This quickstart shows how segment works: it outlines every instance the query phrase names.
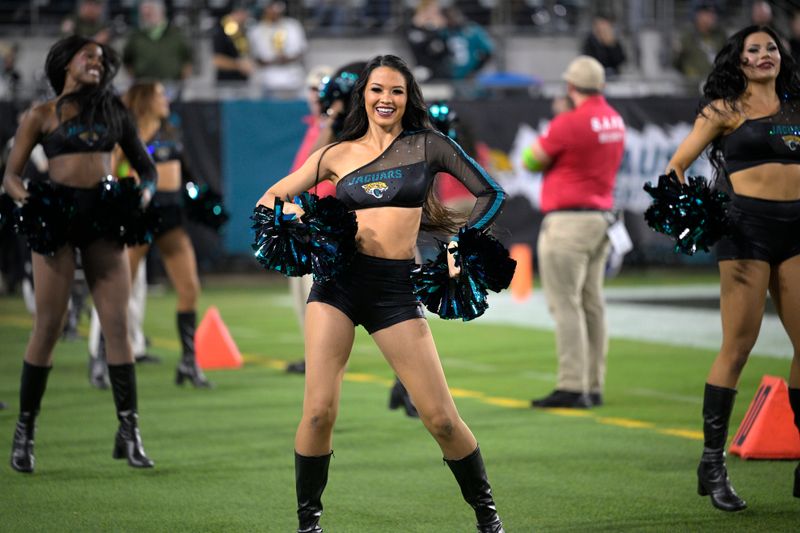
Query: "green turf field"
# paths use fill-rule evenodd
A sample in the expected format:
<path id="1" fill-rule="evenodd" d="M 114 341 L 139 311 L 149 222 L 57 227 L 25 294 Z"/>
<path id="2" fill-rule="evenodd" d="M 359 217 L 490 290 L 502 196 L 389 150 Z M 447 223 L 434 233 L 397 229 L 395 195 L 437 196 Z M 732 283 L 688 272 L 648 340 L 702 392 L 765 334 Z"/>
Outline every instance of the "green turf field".
<path id="1" fill-rule="evenodd" d="M 302 342 L 283 282 L 265 277 L 269 282 L 206 283 L 200 309 L 216 304 L 246 360 L 242 369 L 207 372 L 218 387 L 211 391 L 176 387 L 172 380 L 179 349 L 174 330 L 173 294 L 150 295 L 145 328 L 163 364 L 139 366 L 140 421 L 145 448 L 157 467 L 150 471 L 137 471 L 110 457 L 116 424 L 111 392 L 92 389 L 87 383 L 85 340 L 59 343 L 38 426 L 35 475 L 17 474 L 6 464 L 16 415 L 20 364 L 31 323 L 20 297 L 0 297 L 0 398 L 11 406 L 0 414 L 0 532 L 291 532 L 296 527 L 292 446 L 302 400 L 303 378 L 283 373 L 283 364 L 302 355 Z M 728 460 L 736 488 L 750 507 L 737 515 L 721 513 L 696 494 L 695 468 L 701 451 L 700 414 L 704 377 L 715 354 L 711 351 L 612 339 L 605 406 L 583 412 L 530 410 L 528 401 L 553 389 L 555 365 L 553 332 L 492 324 L 434 321 L 430 323 L 460 412 L 480 441 L 501 516 L 509 533 L 584 531 L 743 531 L 800 531 L 800 500 L 790 496 L 795 462 Z M 327 533 L 438 532 L 474 532 L 474 519 L 436 445 L 418 421 L 386 408 L 392 373 L 363 330 L 359 331 L 346 378 L 334 442 L 335 454 L 324 499 L 323 525 Z M 763 374 L 787 376 L 789 360 L 754 356 L 745 371 L 734 416 L 732 433 L 738 425 Z"/>

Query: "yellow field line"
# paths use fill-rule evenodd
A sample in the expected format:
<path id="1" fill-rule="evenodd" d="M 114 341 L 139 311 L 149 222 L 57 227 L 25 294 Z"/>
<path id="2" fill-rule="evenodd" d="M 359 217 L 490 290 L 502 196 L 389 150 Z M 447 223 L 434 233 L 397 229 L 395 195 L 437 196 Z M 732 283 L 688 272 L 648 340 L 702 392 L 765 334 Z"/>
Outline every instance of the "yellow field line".
<path id="1" fill-rule="evenodd" d="M 542 410 L 556 416 L 573 417 L 592 419 L 600 424 L 635 430 L 652 430 L 659 434 L 691 440 L 703 440 L 703 435 L 701 431 L 682 428 L 659 428 L 653 423 L 632 419 L 616 417 L 605 417 L 588 410 L 582 409 L 551 408 Z M 453 387 L 449 390 L 454 398 L 470 398 L 489 405 L 505 408 L 520 409 L 531 409 L 528 401 L 511 398 L 489 396 L 482 392 Z M 243 359 L 247 365 L 263 367 L 278 370 L 284 370 L 286 366 L 286 361 L 257 354 L 242 353 Z M 344 377 L 345 381 L 363 383 L 374 383 L 389 387 L 393 382 L 383 377 L 364 373 L 347 372 Z M 5 314 L 0 314 L 0 325 L 19 328 L 30 328 L 32 324 L 32 318 L 25 316 Z M 153 337 L 152 342 L 155 347 L 176 351 L 180 349 L 180 345 L 177 340 L 157 337 Z M 82 333 L 87 333 L 81 328 Z"/>

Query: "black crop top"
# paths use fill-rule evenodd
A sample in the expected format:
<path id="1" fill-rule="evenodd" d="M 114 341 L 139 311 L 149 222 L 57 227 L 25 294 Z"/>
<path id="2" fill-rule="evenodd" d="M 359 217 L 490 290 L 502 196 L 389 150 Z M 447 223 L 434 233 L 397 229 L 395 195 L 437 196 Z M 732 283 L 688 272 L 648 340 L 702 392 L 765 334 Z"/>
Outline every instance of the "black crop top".
<path id="1" fill-rule="evenodd" d="M 800 110 L 793 104 L 783 103 L 778 113 L 770 116 L 747 120 L 733 132 L 721 138 L 720 144 L 728 172 L 732 173 L 766 163 L 800 164 Z"/>
<path id="2" fill-rule="evenodd" d="M 183 149 L 182 143 L 176 136 L 166 131 L 162 128 L 157 131 L 155 135 L 146 145 L 148 152 L 156 163 L 161 163 L 176 160 L 181 160 Z"/>
<path id="3" fill-rule="evenodd" d="M 438 172 L 448 172 L 464 184 L 477 200 L 467 223 L 468 227 L 483 229 L 489 226 L 498 215 L 505 198 L 504 190 L 471 158 L 451 139 L 434 130 L 424 130 L 413 132 L 403 132 L 374 160 L 342 177 L 336 184 L 336 196 L 351 210 L 390 206 L 403 207 L 419 207 L 423 205 Z"/>
<path id="4" fill-rule="evenodd" d="M 94 123 L 91 128 L 87 125 L 79 122 L 77 116 L 60 123 L 57 128 L 45 136 L 41 141 L 42 146 L 47 157 L 52 158 L 66 154 L 89 152 L 110 152 L 116 144 L 116 139 L 109 138 L 106 134 L 106 126 L 101 123 Z"/>
<path id="5" fill-rule="evenodd" d="M 131 165 L 136 171 L 141 181 L 153 187 L 157 179 L 157 172 L 153 161 L 138 135 L 130 115 L 125 114 L 122 123 L 122 130 L 119 138 L 113 138 L 106 135 L 106 126 L 101 123 L 96 123 L 90 128 L 86 125 L 79 122 L 78 117 L 71 118 L 60 123 L 57 128 L 43 137 L 40 142 L 48 159 L 67 154 L 99 152 L 111 152 L 116 144 L 120 146 Z"/>

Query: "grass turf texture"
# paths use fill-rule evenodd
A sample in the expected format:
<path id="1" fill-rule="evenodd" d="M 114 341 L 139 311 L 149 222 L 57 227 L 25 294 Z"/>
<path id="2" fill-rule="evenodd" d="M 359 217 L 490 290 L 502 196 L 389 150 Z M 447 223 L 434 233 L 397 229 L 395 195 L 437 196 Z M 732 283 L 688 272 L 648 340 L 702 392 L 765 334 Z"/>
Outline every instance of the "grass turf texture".
<path id="1" fill-rule="evenodd" d="M 292 448 L 294 433 L 301 411 L 303 380 L 282 370 L 285 362 L 301 357 L 302 343 L 284 284 L 271 278 L 265 283 L 206 284 L 199 309 L 216 304 L 246 360 L 243 369 L 207 372 L 217 387 L 211 391 L 175 387 L 173 380 L 178 351 L 174 322 L 174 294 L 154 295 L 148 299 L 146 329 L 163 364 L 138 366 L 141 423 L 145 449 L 156 462 L 156 469 L 140 472 L 110 458 L 116 424 L 111 393 L 88 387 L 85 341 L 59 342 L 35 441 L 38 470 L 32 476 L 14 473 L 6 463 L 16 415 L 21 359 L 31 322 L 19 297 L 0 297 L 0 398 L 11 405 L 0 413 L 0 441 L 4 464 L 0 469 L 0 531 L 289 532 L 296 528 Z M 429 321 L 460 412 L 480 441 L 500 514 L 509 532 L 555 531 L 797 531 L 800 501 L 790 496 L 794 462 L 728 460 L 733 482 L 750 507 L 742 513 L 726 514 L 712 508 L 707 498 L 697 497 L 695 471 L 702 445 L 699 438 L 702 386 L 714 352 L 611 339 L 606 406 L 584 412 L 530 410 L 528 400 L 551 391 L 556 367 L 552 332 L 476 323 L 435 321 Z M 326 532 L 474 532 L 474 519 L 436 445 L 418 421 L 386 409 L 392 373 L 365 332 L 359 329 L 343 390 L 323 519 Z M 730 432 L 736 430 L 763 374 L 787 376 L 789 361 L 753 356 L 744 374 Z"/>

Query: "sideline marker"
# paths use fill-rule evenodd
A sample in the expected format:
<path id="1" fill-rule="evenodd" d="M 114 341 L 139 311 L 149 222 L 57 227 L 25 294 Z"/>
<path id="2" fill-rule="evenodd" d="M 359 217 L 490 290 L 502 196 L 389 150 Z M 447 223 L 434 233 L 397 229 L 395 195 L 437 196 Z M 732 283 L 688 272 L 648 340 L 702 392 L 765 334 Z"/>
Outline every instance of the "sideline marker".
<path id="1" fill-rule="evenodd" d="M 242 357 L 236 344 L 232 338 L 228 329 L 222 319 L 218 310 L 215 306 L 211 306 L 207 310 L 196 331 L 195 338 L 195 344 L 197 363 L 204 370 L 211 369 L 238 368 L 242 366 Z"/>
<path id="2" fill-rule="evenodd" d="M 781 377 L 765 375 L 729 447 L 729 452 L 745 459 L 800 459 L 800 434 L 794 423 L 793 412 L 789 402 L 787 385 Z"/>
<path id="3" fill-rule="evenodd" d="M 516 268 L 510 284 L 510 288 L 513 299 L 518 302 L 522 302 L 531 297 L 533 290 L 533 279 L 534 275 L 532 250 L 530 245 L 525 243 L 517 243 L 510 246 L 509 256 L 517 262 Z"/>

